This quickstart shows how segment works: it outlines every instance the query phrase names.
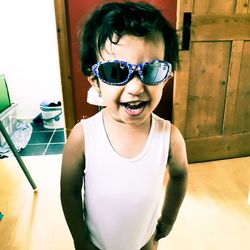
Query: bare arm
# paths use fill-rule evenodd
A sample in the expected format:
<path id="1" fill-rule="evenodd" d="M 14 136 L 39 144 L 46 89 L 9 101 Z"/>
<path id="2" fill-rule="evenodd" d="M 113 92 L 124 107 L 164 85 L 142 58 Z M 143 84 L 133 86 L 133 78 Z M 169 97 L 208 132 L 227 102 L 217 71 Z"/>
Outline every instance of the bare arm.
<path id="1" fill-rule="evenodd" d="M 88 231 L 85 222 L 83 218 L 83 204 L 81 192 L 83 181 L 83 173 L 85 165 L 84 154 L 84 138 L 82 126 L 79 122 L 73 129 L 65 145 L 63 155 L 61 174 L 61 202 L 65 218 L 74 241 L 75 247 L 77 249 L 85 250 L 90 249 L 97 249 L 92 247 L 88 238 Z"/>
<path id="2" fill-rule="evenodd" d="M 188 172 L 187 169 L 188 164 L 184 139 L 178 129 L 172 124 L 171 133 L 170 147 L 169 164 L 169 180 L 167 186 L 164 202 L 162 210 L 162 214 L 157 226 L 155 241 L 168 235 L 170 232 L 176 219 L 183 200 L 186 193 Z"/>

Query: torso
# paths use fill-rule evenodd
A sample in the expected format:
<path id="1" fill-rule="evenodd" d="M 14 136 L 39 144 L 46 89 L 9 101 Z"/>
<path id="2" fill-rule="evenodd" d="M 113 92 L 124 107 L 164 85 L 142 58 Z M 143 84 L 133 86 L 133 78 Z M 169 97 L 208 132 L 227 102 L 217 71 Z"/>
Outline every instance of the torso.
<path id="1" fill-rule="evenodd" d="M 129 124 L 125 124 L 118 121 L 112 120 L 109 115 L 105 115 L 105 109 L 103 115 L 103 120 L 105 131 L 110 143 L 115 151 L 120 155 L 126 158 L 133 158 L 141 152 L 145 146 L 150 131 L 151 125 L 151 117 L 148 118 L 144 123 L 137 126 Z M 122 140 L 120 139 L 122 135 Z"/>
<path id="2" fill-rule="evenodd" d="M 93 242 L 99 249 L 112 250 L 138 250 L 148 242 L 155 230 L 159 214 L 160 202 L 165 172 L 168 156 L 170 133 L 170 123 L 161 119 L 153 114 L 152 120 L 152 124 L 142 144 L 138 147 L 135 146 L 138 138 L 134 139 L 134 142 L 126 146 L 133 150 L 121 150 L 117 151 L 118 144 L 111 145 L 103 124 L 101 112 L 93 117 L 82 122 L 84 128 L 85 144 L 85 158 L 86 160 L 84 184 L 85 189 L 84 200 L 86 211 L 86 221 L 91 233 L 91 238 Z M 122 143 L 127 140 L 128 135 L 119 134 L 119 138 Z M 120 132 L 121 131 L 112 131 L 111 135 Z M 139 151 L 134 153 L 135 148 Z M 130 137 L 130 141 L 134 138 Z"/>

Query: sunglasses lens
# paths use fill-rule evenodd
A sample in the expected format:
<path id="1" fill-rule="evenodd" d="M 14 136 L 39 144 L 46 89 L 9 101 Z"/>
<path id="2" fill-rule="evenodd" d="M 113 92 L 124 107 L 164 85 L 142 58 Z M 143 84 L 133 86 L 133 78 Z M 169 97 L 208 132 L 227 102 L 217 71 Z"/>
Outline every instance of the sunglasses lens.
<path id="1" fill-rule="evenodd" d="M 143 82 L 146 83 L 157 83 L 163 81 L 170 73 L 171 75 L 171 71 L 169 67 L 166 63 L 158 61 L 153 61 L 152 63 L 148 64 L 146 64 L 143 68 Z"/>
<path id="2" fill-rule="evenodd" d="M 106 82 L 113 83 L 120 83 L 124 81 L 128 78 L 129 72 L 128 68 L 127 66 L 120 63 L 114 62 L 108 62 L 101 64 L 99 67 L 99 73 L 101 77 L 101 79 L 105 80 Z"/>

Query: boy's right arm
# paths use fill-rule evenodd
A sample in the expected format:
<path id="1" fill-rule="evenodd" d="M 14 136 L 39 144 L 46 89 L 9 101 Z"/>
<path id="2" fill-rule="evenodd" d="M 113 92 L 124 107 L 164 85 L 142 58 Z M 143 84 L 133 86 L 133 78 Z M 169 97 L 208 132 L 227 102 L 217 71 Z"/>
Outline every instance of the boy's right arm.
<path id="1" fill-rule="evenodd" d="M 61 201 L 64 214 L 65 218 L 74 241 L 75 247 L 76 249 L 87 250 L 91 250 L 98 249 L 93 246 L 89 240 L 88 232 L 86 224 L 83 218 L 83 204 L 81 191 L 83 182 L 83 176 L 85 163 L 84 156 L 84 137 L 82 125 L 79 122 L 73 129 L 65 145 L 63 155 L 61 174 Z"/>

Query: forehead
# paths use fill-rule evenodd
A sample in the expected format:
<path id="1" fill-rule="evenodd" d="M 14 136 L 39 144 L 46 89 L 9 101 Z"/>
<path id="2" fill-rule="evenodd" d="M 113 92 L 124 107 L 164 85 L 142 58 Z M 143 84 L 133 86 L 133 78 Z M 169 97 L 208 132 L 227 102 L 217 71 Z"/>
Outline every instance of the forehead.
<path id="1" fill-rule="evenodd" d="M 112 43 L 108 38 L 106 41 L 98 56 L 99 61 L 113 60 L 118 59 L 116 60 L 121 60 L 126 61 L 132 63 L 139 63 L 156 59 L 160 60 L 164 60 L 164 56 L 165 46 L 163 36 L 159 33 L 155 33 L 142 37 L 131 35 L 125 35 L 118 39 L 118 37 L 114 35 L 112 38 Z"/>

